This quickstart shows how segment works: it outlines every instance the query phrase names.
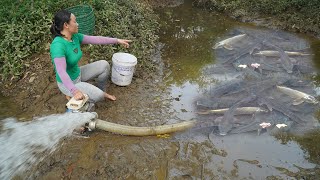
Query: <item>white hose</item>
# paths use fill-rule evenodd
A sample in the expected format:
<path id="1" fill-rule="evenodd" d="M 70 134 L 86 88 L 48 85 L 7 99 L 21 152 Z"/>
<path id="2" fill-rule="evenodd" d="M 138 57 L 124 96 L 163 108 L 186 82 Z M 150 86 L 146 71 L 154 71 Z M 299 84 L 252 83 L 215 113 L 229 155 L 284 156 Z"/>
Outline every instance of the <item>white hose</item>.
<path id="1" fill-rule="evenodd" d="M 96 119 L 96 120 L 89 123 L 89 128 L 92 129 L 99 129 L 118 134 L 136 136 L 147 136 L 163 134 L 174 133 L 172 132 L 182 131 L 192 127 L 194 125 L 196 121 L 186 121 L 179 123 L 169 125 L 165 125 L 150 127 L 139 127 L 122 125 L 105 121 L 98 119 Z"/>

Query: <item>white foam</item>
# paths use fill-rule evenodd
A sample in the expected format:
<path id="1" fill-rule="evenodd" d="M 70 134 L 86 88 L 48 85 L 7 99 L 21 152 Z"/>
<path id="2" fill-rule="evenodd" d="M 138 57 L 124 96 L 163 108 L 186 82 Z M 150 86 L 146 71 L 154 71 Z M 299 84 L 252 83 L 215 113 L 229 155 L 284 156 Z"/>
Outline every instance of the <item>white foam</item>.
<path id="1" fill-rule="evenodd" d="M 8 118 L 2 121 L 3 123 L 3 128 L 0 135 L 0 179 L 11 179 L 16 174 L 22 172 L 27 169 L 30 164 L 34 165 L 43 159 L 45 157 L 39 157 L 40 153 L 48 155 L 55 150 L 61 138 L 71 135 L 74 129 L 84 124 L 96 116 L 95 114 L 86 112 L 88 113 L 69 113 L 53 115 L 34 119 L 34 120 L 27 122 L 17 122 L 15 118 Z"/>

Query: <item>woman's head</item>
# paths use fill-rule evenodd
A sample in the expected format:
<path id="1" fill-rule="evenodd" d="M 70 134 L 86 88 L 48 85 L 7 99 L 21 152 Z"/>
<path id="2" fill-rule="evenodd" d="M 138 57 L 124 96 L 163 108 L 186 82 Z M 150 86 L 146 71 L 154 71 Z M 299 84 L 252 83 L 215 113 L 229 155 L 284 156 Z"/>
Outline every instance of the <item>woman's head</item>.
<path id="1" fill-rule="evenodd" d="M 61 10 L 57 12 L 54 17 L 53 23 L 50 29 L 51 32 L 54 37 L 59 36 L 63 36 L 65 35 L 61 32 L 64 31 L 73 34 L 78 32 L 78 23 L 76 22 L 76 18 L 73 14 L 66 10 Z"/>

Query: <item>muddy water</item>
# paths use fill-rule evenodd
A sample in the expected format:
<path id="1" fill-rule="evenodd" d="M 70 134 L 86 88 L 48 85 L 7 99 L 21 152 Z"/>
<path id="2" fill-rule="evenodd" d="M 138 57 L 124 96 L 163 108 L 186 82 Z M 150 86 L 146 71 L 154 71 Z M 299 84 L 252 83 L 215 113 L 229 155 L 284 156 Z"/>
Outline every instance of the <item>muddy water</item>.
<path id="1" fill-rule="evenodd" d="M 194 178 L 229 178 L 233 179 L 242 178 L 262 179 L 266 178 L 315 177 L 313 173 L 319 174 L 318 168 L 319 160 L 316 154 L 319 154 L 317 143 L 313 145 L 308 141 L 317 142 L 319 131 L 314 131 L 301 136 L 290 135 L 286 134 L 274 137 L 267 134 L 263 134 L 257 137 L 257 132 L 243 134 L 239 134 L 223 137 L 212 134 L 212 127 L 193 129 L 182 135 L 177 137 L 180 146 L 179 158 L 171 161 L 172 165 L 169 171 L 169 177 L 174 178 L 183 178 L 187 176 Z M 217 58 L 212 48 L 216 42 L 222 39 L 226 35 L 249 28 L 258 30 L 259 28 L 249 24 L 244 24 L 236 23 L 220 14 L 210 13 L 191 7 L 191 3 L 186 3 L 178 7 L 159 10 L 159 13 L 162 18 L 162 28 L 160 38 L 164 46 L 162 50 L 162 60 L 167 68 L 164 71 L 164 80 L 169 90 L 174 97 L 179 97 L 178 100 L 172 102 L 172 107 L 176 109 L 179 117 L 190 118 L 197 118 L 195 101 L 207 91 L 207 87 L 216 82 L 209 79 L 202 73 L 203 68 L 216 62 Z M 319 41 L 306 36 L 290 34 L 294 39 L 298 39 L 296 44 L 292 45 L 292 49 L 310 49 L 312 52 L 319 52 Z M 319 54 L 315 53 L 315 56 L 309 58 L 310 62 L 312 66 L 319 67 Z M 317 79 L 316 75 L 311 77 Z"/>
<path id="2" fill-rule="evenodd" d="M 180 133 L 171 134 L 170 136 L 134 137 L 123 136 L 97 130 L 87 134 L 89 136 L 62 139 L 60 148 L 53 152 L 39 164 L 30 168 L 26 173 L 16 175 L 17 180 L 28 176 L 32 179 L 163 179 L 291 179 L 297 178 L 312 179 L 319 176 L 318 166 L 320 162 L 319 155 L 319 141 L 320 133 L 316 131 L 302 136 L 295 136 L 284 133 L 273 137 L 264 132 L 258 137 L 257 132 L 237 134 L 222 136 L 212 133 L 214 127 L 208 126 L 202 126 Z M 252 27 L 251 25 L 239 24 L 220 14 L 194 8 L 187 2 L 179 6 L 159 9 L 162 27 L 160 34 L 160 42 L 152 60 L 159 64 L 159 72 L 155 78 L 146 80 L 135 77 L 129 87 L 119 87 L 112 84 L 108 87 L 110 93 L 117 96 L 117 102 L 105 102 L 96 104 L 98 114 L 100 119 L 121 124 L 136 126 L 150 126 L 174 123 L 197 118 L 195 101 L 208 91 L 208 86 L 217 82 L 207 78 L 202 72 L 203 68 L 217 62 L 217 58 L 212 48 L 215 42 L 224 38 L 229 33 L 240 27 Z M 314 40 L 312 48 L 319 48 L 319 44 Z M 319 54 L 314 56 L 315 63 Z"/>
<path id="3" fill-rule="evenodd" d="M 9 117 L 15 116 L 17 113 L 17 108 L 12 102 L 10 98 L 5 97 L 0 94 L 0 100 L 1 98 L 0 105 L 0 119 L 3 119 Z"/>

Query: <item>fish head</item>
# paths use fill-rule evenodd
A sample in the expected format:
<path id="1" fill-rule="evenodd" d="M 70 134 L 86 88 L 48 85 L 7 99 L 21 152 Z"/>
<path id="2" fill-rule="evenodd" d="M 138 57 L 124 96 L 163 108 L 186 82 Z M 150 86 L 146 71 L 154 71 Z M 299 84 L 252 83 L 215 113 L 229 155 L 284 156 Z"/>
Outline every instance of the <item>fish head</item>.
<path id="1" fill-rule="evenodd" d="M 215 44 L 213 48 L 213 49 L 217 49 L 223 47 L 225 45 L 223 43 L 219 42 Z"/>
<path id="2" fill-rule="evenodd" d="M 307 96 L 304 98 L 306 102 L 314 104 L 318 104 L 319 101 L 314 97 L 312 96 Z"/>

